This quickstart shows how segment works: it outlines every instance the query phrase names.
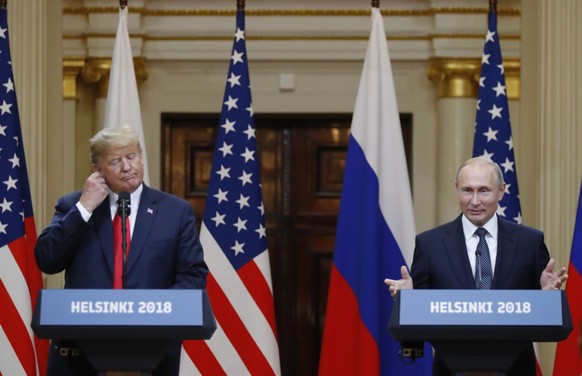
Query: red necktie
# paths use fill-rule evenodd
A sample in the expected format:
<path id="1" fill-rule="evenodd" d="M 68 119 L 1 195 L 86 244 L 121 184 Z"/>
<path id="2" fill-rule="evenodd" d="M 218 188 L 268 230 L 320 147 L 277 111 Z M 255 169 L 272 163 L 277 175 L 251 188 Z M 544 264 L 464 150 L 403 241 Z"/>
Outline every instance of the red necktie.
<path id="1" fill-rule="evenodd" d="M 119 289 L 123 288 L 122 276 L 123 272 L 123 261 L 122 238 L 122 224 L 120 215 L 115 215 L 113 222 L 114 240 L 114 272 L 113 289 Z M 127 252 L 126 257 L 129 253 L 130 247 L 130 231 L 129 216 L 126 219 L 126 236 Z"/>

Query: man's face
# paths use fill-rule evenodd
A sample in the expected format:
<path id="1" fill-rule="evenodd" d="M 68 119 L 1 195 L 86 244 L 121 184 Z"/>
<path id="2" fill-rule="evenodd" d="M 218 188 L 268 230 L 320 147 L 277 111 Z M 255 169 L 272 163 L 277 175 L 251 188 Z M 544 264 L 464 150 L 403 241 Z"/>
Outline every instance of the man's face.
<path id="1" fill-rule="evenodd" d="M 127 145 L 129 146 L 118 147 L 108 150 L 104 155 L 99 157 L 97 162 L 93 166 L 95 171 L 100 172 L 109 187 L 113 192 L 118 193 L 124 191 L 131 193 L 135 191 L 143 181 L 143 161 L 141 153 L 138 150 L 137 145 Z"/>
<path id="2" fill-rule="evenodd" d="M 496 213 L 498 206 L 498 202 L 502 199 L 505 189 L 505 183 L 499 186 L 493 167 L 486 164 L 473 163 L 463 167 L 459 174 L 456 186 L 460 207 L 462 211 L 472 224 L 479 227 L 484 225 Z"/>

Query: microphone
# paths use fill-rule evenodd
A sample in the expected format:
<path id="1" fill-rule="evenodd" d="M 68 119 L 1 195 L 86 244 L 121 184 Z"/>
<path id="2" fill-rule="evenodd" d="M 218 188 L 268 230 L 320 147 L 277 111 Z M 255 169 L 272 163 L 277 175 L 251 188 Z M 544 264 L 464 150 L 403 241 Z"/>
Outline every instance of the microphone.
<path id="1" fill-rule="evenodd" d="M 117 214 L 121 216 L 123 220 L 124 219 L 124 215 L 129 216 L 131 212 L 130 201 L 130 195 L 127 191 L 123 191 L 119 193 L 117 202 L 118 208 Z"/>
<path id="2" fill-rule="evenodd" d="M 117 214 L 121 217 L 122 246 L 122 287 L 125 288 L 126 271 L 127 249 L 127 231 L 126 220 L 130 214 L 131 210 L 130 205 L 130 195 L 127 191 L 123 191 L 119 193 L 117 202 L 118 208 Z"/>
<path id="3" fill-rule="evenodd" d="M 475 276 L 478 282 L 482 282 L 480 258 L 482 254 L 481 250 L 476 249 L 478 250 L 475 251 L 476 257 L 476 276 Z"/>

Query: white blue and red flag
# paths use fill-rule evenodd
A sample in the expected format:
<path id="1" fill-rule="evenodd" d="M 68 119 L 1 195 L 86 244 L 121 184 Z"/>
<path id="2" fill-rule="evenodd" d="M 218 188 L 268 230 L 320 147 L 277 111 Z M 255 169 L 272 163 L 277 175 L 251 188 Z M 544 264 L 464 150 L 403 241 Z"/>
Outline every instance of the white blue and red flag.
<path id="1" fill-rule="evenodd" d="M 401 265 L 410 266 L 414 249 L 415 225 L 409 178 L 383 19 L 379 9 L 374 7 L 372 11 L 372 26 L 353 116 L 346 161 L 332 267 L 319 369 L 319 375 L 427 375 L 431 373 L 432 349 L 425 343 L 425 356 L 413 362 L 400 356 L 400 345 L 387 330 L 393 301 L 384 282 L 384 278 L 399 278 Z"/>
<path id="2" fill-rule="evenodd" d="M 579 337 L 580 337 L 582 314 L 582 300 L 580 297 L 580 291 L 582 291 L 582 183 L 581 186 L 577 212 L 569 264 L 567 273 L 568 278 L 565 289 L 573 323 L 573 329 L 567 339 L 559 342 L 557 346 L 554 364 L 554 375 L 578 375 L 582 374 L 582 357 L 580 353 Z"/>

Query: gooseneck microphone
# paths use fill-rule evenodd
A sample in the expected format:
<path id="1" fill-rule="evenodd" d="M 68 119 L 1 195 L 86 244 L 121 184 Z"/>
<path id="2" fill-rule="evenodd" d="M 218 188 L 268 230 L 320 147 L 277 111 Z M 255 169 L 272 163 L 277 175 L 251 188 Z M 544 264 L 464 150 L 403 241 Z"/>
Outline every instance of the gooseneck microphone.
<path id="1" fill-rule="evenodd" d="M 126 217 L 130 215 L 131 210 L 130 203 L 130 195 L 127 191 L 123 191 L 119 193 L 117 203 L 118 207 L 117 212 L 118 216 L 119 214 L 122 218 L 125 214 Z"/>
<path id="2" fill-rule="evenodd" d="M 121 224 L 122 246 L 122 287 L 125 287 L 126 270 L 127 248 L 127 231 L 126 220 L 131 212 L 130 195 L 127 191 L 123 191 L 119 193 L 117 203 L 118 206 L 117 213 L 121 218 Z"/>

